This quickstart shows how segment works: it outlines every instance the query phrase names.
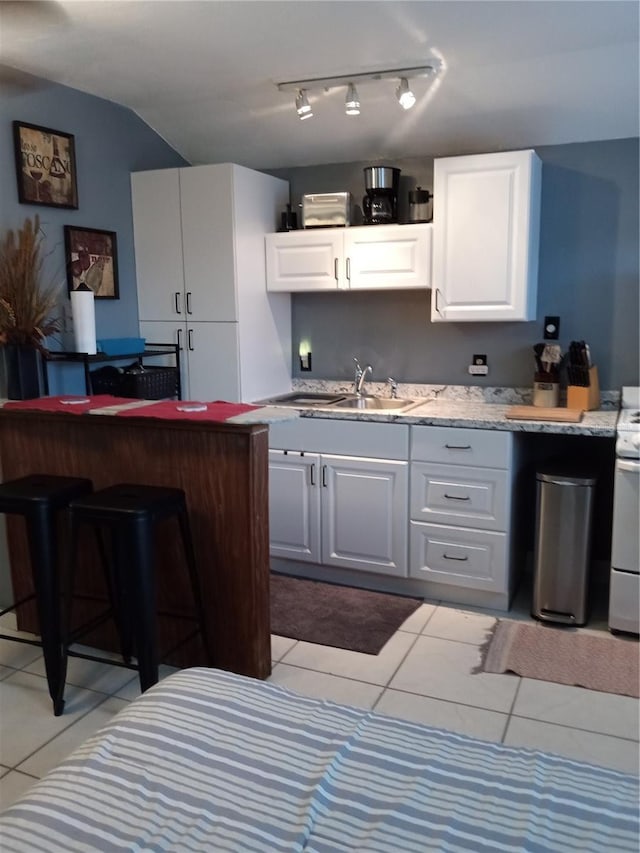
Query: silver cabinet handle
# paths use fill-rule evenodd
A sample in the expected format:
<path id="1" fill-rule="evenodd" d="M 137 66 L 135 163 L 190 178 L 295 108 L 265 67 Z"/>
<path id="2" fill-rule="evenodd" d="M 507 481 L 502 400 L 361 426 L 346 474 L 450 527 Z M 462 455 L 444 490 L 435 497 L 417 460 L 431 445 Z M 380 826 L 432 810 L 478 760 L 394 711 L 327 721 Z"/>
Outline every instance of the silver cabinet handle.
<path id="1" fill-rule="evenodd" d="M 178 348 L 181 352 L 183 350 L 182 341 L 182 329 L 178 328 L 177 331 L 177 342 Z"/>
<path id="2" fill-rule="evenodd" d="M 351 279 L 350 266 L 350 259 L 348 256 L 346 259 L 346 275 L 347 281 L 351 282 L 350 281 Z"/>
<path id="3" fill-rule="evenodd" d="M 179 292 L 175 292 L 174 297 L 175 305 L 175 309 L 177 314 L 181 314 L 182 313 L 181 309 L 180 300 L 180 294 Z"/>
<path id="4" fill-rule="evenodd" d="M 446 449 L 455 450 L 471 450 L 473 446 L 469 445 L 461 446 L 451 445 L 447 443 L 445 446 Z"/>
<path id="5" fill-rule="evenodd" d="M 323 487 L 327 487 L 327 479 L 326 474 L 327 466 L 323 464 L 322 469 L 322 485 Z"/>
<path id="6" fill-rule="evenodd" d="M 313 463 L 310 467 L 310 485 L 313 485 L 312 486 L 316 485 L 315 480 L 315 463 Z"/>
<path id="7" fill-rule="evenodd" d="M 193 330 L 189 328 L 188 333 L 188 348 L 190 351 L 194 351 L 193 340 Z"/>
<path id="8" fill-rule="evenodd" d="M 470 500 L 470 496 L 460 496 L 450 495 L 446 493 L 445 492 L 444 497 L 449 500 L 464 501 L 468 501 Z"/>
<path id="9" fill-rule="evenodd" d="M 186 292 L 186 310 L 187 314 L 191 315 L 193 313 L 191 307 L 191 292 Z"/>
<path id="10" fill-rule="evenodd" d="M 437 287 L 435 293 L 435 309 L 436 313 L 440 314 L 441 313 L 439 305 L 439 299 L 440 291 Z"/>
<path id="11" fill-rule="evenodd" d="M 338 257 L 334 258 L 334 277 L 336 281 L 337 285 L 339 281 L 339 276 Z"/>
<path id="12" fill-rule="evenodd" d="M 444 553 L 443 556 L 444 559 L 456 561 L 461 561 L 461 562 L 469 560 L 468 556 L 459 557 L 447 555 L 448 554 Z"/>

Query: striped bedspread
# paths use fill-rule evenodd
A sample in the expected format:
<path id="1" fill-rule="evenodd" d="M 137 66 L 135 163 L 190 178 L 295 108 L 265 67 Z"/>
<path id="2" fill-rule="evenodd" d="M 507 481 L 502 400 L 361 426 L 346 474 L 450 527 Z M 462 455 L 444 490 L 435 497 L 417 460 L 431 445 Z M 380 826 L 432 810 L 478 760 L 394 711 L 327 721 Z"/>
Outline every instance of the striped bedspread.
<path id="1" fill-rule="evenodd" d="M 278 686 L 210 669 L 192 668 L 174 674 L 141 696 L 0 816 L 0 850 L 4 853 L 108 851 L 269 851 L 368 851 L 474 851 L 564 851 L 638 851 L 638 783 L 633 777 L 536 752 L 497 745 L 373 713 L 296 695 Z"/>

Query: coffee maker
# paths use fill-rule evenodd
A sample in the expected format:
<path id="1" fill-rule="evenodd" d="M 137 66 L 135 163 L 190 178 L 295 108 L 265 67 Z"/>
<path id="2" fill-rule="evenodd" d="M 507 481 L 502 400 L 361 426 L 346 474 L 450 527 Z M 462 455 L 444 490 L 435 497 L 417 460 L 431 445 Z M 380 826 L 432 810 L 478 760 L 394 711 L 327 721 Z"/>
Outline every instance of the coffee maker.
<path id="1" fill-rule="evenodd" d="M 367 194 L 363 199 L 363 218 L 365 224 L 384 224 L 397 223 L 398 219 L 397 212 L 397 204 L 400 173 L 400 169 L 386 166 L 364 167 L 365 190 Z"/>

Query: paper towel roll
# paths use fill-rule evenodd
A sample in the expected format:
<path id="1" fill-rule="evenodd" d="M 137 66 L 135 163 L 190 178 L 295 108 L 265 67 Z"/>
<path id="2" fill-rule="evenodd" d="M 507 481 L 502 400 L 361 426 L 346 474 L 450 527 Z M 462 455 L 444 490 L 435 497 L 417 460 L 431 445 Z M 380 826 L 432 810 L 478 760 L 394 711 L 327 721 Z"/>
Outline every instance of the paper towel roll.
<path id="1" fill-rule="evenodd" d="M 94 292 L 86 288 L 86 290 L 75 290 L 71 292 L 71 305 L 73 322 L 75 347 L 76 351 L 89 354 L 96 354 L 96 338 Z"/>

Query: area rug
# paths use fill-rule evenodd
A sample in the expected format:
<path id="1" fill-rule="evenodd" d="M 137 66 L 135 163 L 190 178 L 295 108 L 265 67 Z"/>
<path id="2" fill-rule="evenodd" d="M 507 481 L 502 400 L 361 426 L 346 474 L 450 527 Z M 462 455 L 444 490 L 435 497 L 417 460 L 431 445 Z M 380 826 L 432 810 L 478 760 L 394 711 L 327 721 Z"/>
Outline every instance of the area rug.
<path id="1" fill-rule="evenodd" d="M 405 620 L 422 604 L 423 600 L 293 577 L 271 573 L 271 630 L 273 634 L 314 643 L 376 655 Z"/>
<path id="2" fill-rule="evenodd" d="M 603 632 L 601 636 L 571 628 L 556 627 L 544 624 L 499 620 L 483 651 L 483 659 L 476 671 L 496 673 L 512 672 L 524 677 L 584 687 L 589 689 L 634 697 L 640 697 L 640 646 L 635 638 L 617 637 Z"/>

